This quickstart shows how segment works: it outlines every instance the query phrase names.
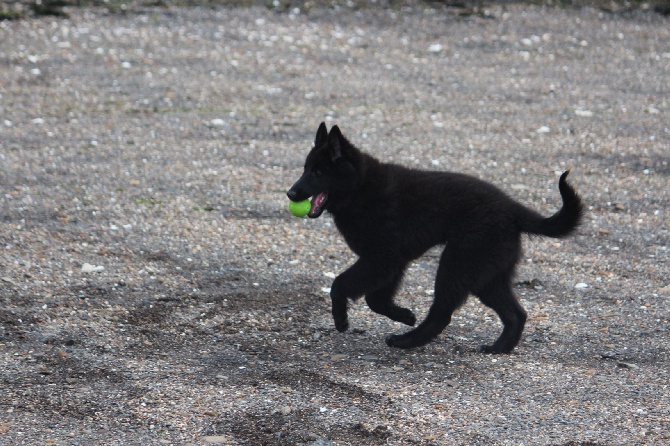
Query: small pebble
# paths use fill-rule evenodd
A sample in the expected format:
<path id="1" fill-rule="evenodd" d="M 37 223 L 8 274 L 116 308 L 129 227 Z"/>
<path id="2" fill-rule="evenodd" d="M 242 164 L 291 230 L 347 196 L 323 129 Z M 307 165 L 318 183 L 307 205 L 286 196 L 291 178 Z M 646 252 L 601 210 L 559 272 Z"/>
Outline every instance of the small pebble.
<path id="1" fill-rule="evenodd" d="M 88 263 L 84 263 L 82 266 L 81 271 L 83 273 L 100 272 L 105 270 L 104 266 L 95 266 Z"/>
<path id="2" fill-rule="evenodd" d="M 206 436 L 202 437 L 202 440 L 206 443 L 217 443 L 226 444 L 228 443 L 230 439 L 226 436 L 216 435 L 212 435 L 210 436 Z"/>
<path id="3" fill-rule="evenodd" d="M 618 362 L 617 365 L 618 367 L 622 368 L 635 369 L 639 369 L 639 366 L 635 364 L 631 363 L 622 362 Z"/>

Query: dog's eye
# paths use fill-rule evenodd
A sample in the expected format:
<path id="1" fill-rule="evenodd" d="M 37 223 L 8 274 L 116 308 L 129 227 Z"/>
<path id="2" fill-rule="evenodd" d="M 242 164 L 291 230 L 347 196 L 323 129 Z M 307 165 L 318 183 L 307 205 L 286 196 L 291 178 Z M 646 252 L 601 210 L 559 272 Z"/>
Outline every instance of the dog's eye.
<path id="1" fill-rule="evenodd" d="M 317 168 L 313 168 L 311 172 L 312 175 L 316 177 L 318 177 L 322 175 L 322 174 L 321 170 Z"/>

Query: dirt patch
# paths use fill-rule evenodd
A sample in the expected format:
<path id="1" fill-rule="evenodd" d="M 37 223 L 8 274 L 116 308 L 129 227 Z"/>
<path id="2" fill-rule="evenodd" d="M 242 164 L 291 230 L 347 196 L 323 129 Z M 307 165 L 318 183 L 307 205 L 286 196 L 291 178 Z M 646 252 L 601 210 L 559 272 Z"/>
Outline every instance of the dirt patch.
<path id="1" fill-rule="evenodd" d="M 149 6 L 111 14 L 109 8 L 67 8 L 68 17 L 39 17 L 0 23 L 0 445 L 87 444 L 375 445 L 380 444 L 565 445 L 666 444 L 669 440 L 669 357 L 668 183 L 670 34 L 666 18 L 644 10 L 613 15 L 597 9 L 569 9 L 493 4 L 485 13 L 459 14 L 452 9 L 407 3 L 386 8 L 322 7 L 245 8 Z M 585 223 L 576 236 L 564 241 L 527 239 L 515 289 L 530 317 L 522 341 L 512 356 L 483 356 L 476 347 L 492 342 L 502 330 L 495 314 L 471 299 L 436 342 L 410 352 L 387 348 L 384 337 L 407 329 L 372 313 L 361 301 L 350 305 L 351 331 L 341 334 L 333 329 L 328 292 L 333 276 L 355 261 L 327 215 L 312 221 L 290 217 L 284 192 L 298 176 L 320 121 L 336 124 L 361 148 L 381 158 L 411 166 L 471 173 L 499 185 L 519 200 L 549 215 L 559 204 L 556 173 L 571 168 L 571 180 L 589 206 Z M 439 251 L 432 251 L 411 266 L 397 300 L 423 318 L 429 306 Z"/>

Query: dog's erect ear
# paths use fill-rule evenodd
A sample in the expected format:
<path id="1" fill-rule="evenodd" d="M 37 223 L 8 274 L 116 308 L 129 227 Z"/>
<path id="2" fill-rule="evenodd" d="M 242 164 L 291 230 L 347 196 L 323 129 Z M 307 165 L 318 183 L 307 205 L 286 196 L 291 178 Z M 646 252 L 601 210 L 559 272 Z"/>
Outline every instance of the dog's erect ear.
<path id="1" fill-rule="evenodd" d="M 325 122 L 322 122 L 319 126 L 315 139 L 315 147 L 317 147 L 326 143 L 328 138 L 328 133 Z"/>
<path id="2" fill-rule="evenodd" d="M 330 132 L 328 136 L 328 145 L 331 155 L 331 159 L 334 163 L 338 159 L 342 157 L 342 141 L 343 137 L 339 128 L 337 125 L 332 127 Z"/>

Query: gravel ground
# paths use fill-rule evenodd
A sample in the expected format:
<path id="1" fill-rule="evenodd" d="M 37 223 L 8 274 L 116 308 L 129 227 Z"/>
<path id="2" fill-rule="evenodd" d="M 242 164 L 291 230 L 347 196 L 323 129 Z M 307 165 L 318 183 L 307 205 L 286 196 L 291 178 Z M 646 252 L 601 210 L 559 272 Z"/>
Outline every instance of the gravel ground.
<path id="1" fill-rule="evenodd" d="M 444 9 L 313 9 L 280 13 L 261 8 L 138 8 L 120 16 L 103 9 L 69 9 L 69 18 L 40 18 L 0 24 L 0 445 L 116 445 L 184 444 L 270 445 L 483 445 L 670 444 L 670 271 L 669 262 L 670 27 L 667 19 L 647 11 L 615 16 L 595 10 L 508 6 L 491 8 L 486 16 L 461 17 Z M 523 202 L 549 215 L 560 204 L 556 173 L 571 167 L 571 178 L 590 208 L 579 235 L 564 241 L 528 239 L 516 289 L 530 316 L 521 344 L 511 356 L 484 356 L 475 348 L 494 339 L 502 329 L 495 314 L 471 299 L 436 342 L 410 352 L 388 349 L 383 338 L 406 328 L 370 312 L 361 301 L 350 309 L 351 331 L 342 335 L 333 329 L 327 290 L 334 276 L 354 260 L 329 217 L 304 221 L 288 215 L 285 191 L 296 179 L 320 121 L 337 124 L 354 143 L 381 158 L 423 168 L 459 170 L 492 181 Z M 422 316 L 429 307 L 437 253 L 432 251 L 412 266 L 398 299 Z"/>

